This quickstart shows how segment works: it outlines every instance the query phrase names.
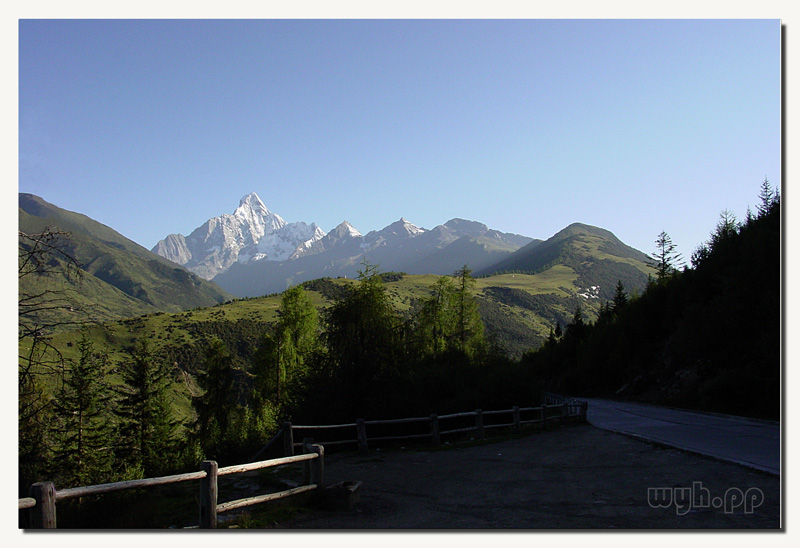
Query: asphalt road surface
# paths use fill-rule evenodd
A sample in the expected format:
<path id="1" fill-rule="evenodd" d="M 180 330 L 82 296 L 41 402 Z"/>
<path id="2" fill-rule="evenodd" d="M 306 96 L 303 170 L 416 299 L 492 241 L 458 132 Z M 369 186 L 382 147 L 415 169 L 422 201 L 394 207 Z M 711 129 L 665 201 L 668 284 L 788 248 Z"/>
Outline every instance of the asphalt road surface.
<path id="1" fill-rule="evenodd" d="M 747 466 L 759 470 L 779 475 L 781 462 L 780 437 L 780 427 L 777 422 L 706 413 L 696 412 L 646 405 L 589 398 L 587 416 L 589 423 L 600 428 L 641 438 L 645 440 Z"/>

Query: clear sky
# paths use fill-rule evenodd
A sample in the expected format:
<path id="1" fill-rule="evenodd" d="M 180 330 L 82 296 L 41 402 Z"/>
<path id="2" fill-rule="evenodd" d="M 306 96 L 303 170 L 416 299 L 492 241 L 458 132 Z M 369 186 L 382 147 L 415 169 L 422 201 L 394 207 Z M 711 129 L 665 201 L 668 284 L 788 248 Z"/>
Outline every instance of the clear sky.
<path id="1" fill-rule="evenodd" d="M 777 186 L 781 181 L 780 20 L 180 20 L 23 20 L 19 21 L 19 192 L 31 192 L 60 207 L 84 213 L 148 248 L 170 233 L 188 234 L 210 217 L 233 212 L 242 196 L 255 190 L 269 209 L 289 221 L 315 222 L 326 232 L 346 219 L 364 234 L 402 218 L 429 229 L 454 217 L 480 221 L 495 229 L 545 239 L 574 221 L 607 228 L 626 243 L 650 254 L 659 231 L 666 230 L 686 258 L 711 233 L 723 208 L 743 218 L 748 205 L 754 206 L 764 177 Z"/>

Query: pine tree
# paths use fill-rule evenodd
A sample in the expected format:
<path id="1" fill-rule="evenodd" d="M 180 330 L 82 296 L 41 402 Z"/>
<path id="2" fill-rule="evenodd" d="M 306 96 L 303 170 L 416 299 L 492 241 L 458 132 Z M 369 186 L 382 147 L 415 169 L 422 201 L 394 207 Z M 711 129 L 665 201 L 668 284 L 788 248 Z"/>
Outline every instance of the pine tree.
<path id="1" fill-rule="evenodd" d="M 118 390 L 120 396 L 116 411 L 121 420 L 120 431 L 120 449 L 122 460 L 135 469 L 139 467 L 145 476 L 159 474 L 167 469 L 175 449 L 176 438 L 175 431 L 177 424 L 169 401 L 170 371 L 165 362 L 154 357 L 146 338 L 140 338 L 129 358 L 120 368 L 123 384 Z"/>
<path id="2" fill-rule="evenodd" d="M 737 234 L 741 226 L 733 213 L 726 209 L 720 213 L 720 219 L 717 224 L 715 229 L 712 233 L 708 245 L 709 249 L 713 250 L 718 247 L 721 243 L 729 239 Z"/>
<path id="3" fill-rule="evenodd" d="M 329 351 L 341 365 L 354 366 L 358 369 L 364 368 L 369 369 L 393 367 L 393 362 L 396 355 L 400 323 L 400 318 L 392 306 L 376 266 L 365 262 L 363 270 L 359 271 L 359 282 L 349 293 L 330 308 L 327 320 L 328 326 L 326 338 Z"/>
<path id="4" fill-rule="evenodd" d="M 554 334 L 557 341 L 561 340 L 563 336 L 563 330 L 562 330 L 560 322 L 557 321 L 556 324 Z"/>
<path id="5" fill-rule="evenodd" d="M 557 342 L 553 328 L 551 326 L 546 342 L 546 346 L 553 347 Z"/>
<path id="6" fill-rule="evenodd" d="M 232 419 L 237 407 L 234 393 L 232 356 L 223 341 L 219 339 L 212 339 L 205 353 L 204 368 L 198 376 L 198 383 L 203 391 L 202 395 L 194 398 L 192 403 L 197 413 L 197 435 L 207 457 L 214 457 L 222 448 L 223 437 L 228 434 L 229 427 L 233 426 Z"/>
<path id="7" fill-rule="evenodd" d="M 675 251 L 676 246 L 672 241 L 669 235 L 663 230 L 658 236 L 656 240 L 656 253 L 649 257 L 650 263 L 656 270 L 656 280 L 660 283 L 677 270 L 682 263 L 682 256 Z"/>
<path id="8" fill-rule="evenodd" d="M 476 283 L 468 266 L 464 266 L 453 274 L 456 282 L 456 292 L 455 296 L 457 340 L 458 348 L 467 354 L 472 355 L 485 347 L 484 330 L 483 322 L 480 317 L 477 303 L 472 295 L 472 290 Z"/>
<path id="9" fill-rule="evenodd" d="M 696 269 L 699 265 L 709 257 L 711 253 L 710 249 L 706 243 L 700 243 L 695 249 L 692 253 L 690 259 L 692 267 Z"/>
<path id="10" fill-rule="evenodd" d="M 19 375 L 20 382 L 18 401 L 18 452 L 20 496 L 27 496 L 28 487 L 33 483 L 39 480 L 42 473 L 50 459 L 50 446 L 48 432 L 52 419 L 52 410 L 51 399 L 42 388 L 38 375 Z"/>
<path id="11" fill-rule="evenodd" d="M 56 418 L 54 429 L 55 438 L 54 459 L 55 472 L 65 486 L 87 485 L 107 481 L 111 478 L 113 434 L 113 423 L 110 419 L 108 410 L 111 397 L 110 389 L 104 380 L 106 357 L 94 351 L 93 345 L 84 331 L 78 345 L 79 359 L 71 363 L 66 370 L 62 386 L 57 394 L 54 407 Z"/>
<path id="12" fill-rule="evenodd" d="M 613 298 L 613 305 L 612 310 L 617 313 L 627 304 L 628 298 L 621 280 L 618 280 L 618 283 L 615 289 L 615 294 Z"/>
<path id="13" fill-rule="evenodd" d="M 578 304 L 574 313 L 571 321 L 567 326 L 567 333 L 572 337 L 580 337 L 585 330 L 586 325 L 583 312 L 582 307 Z"/>
<path id="14" fill-rule="evenodd" d="M 761 216 L 766 214 L 771 208 L 774 202 L 779 201 L 778 189 L 773 190 L 771 185 L 766 177 L 765 178 L 761 185 L 761 190 L 759 196 L 761 203 L 757 207 L 758 215 Z"/>
<path id="15" fill-rule="evenodd" d="M 457 329 L 456 305 L 456 287 L 452 277 L 442 276 L 431 286 L 431 296 L 422 301 L 421 307 L 417 317 L 417 331 L 424 354 L 438 354 L 445 351 L 454 343 Z"/>
<path id="16" fill-rule="evenodd" d="M 346 294 L 327 310 L 326 317 L 327 328 L 324 335 L 327 348 L 327 373 L 336 386 L 339 412 L 346 416 L 355 417 L 375 411 L 366 408 L 365 394 L 370 394 L 375 391 L 375 382 L 391 383 L 390 379 L 396 378 L 407 364 L 403 359 L 405 350 L 402 334 L 403 321 L 392 305 L 376 266 L 365 262 L 364 267 L 359 273 L 359 281 Z"/>
<path id="17" fill-rule="evenodd" d="M 264 407 L 268 398 L 274 394 L 274 404 L 279 407 L 287 397 L 287 387 L 302 374 L 309 357 L 316 349 L 319 343 L 319 328 L 318 313 L 302 286 L 295 286 L 284 292 L 278 313 L 280 318 L 272 332 L 266 333 L 262 339 L 262 343 L 256 355 L 254 373 L 256 377 L 254 398 L 256 407 L 260 409 Z"/>

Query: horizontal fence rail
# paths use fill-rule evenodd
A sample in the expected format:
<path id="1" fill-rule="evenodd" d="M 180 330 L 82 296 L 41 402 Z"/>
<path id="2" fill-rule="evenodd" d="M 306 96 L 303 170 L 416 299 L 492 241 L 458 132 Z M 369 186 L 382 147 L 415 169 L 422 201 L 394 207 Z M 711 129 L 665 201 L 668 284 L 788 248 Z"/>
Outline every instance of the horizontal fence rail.
<path id="1" fill-rule="evenodd" d="M 30 528 L 56 528 L 56 502 L 87 496 L 92 496 L 130 489 L 145 488 L 191 481 L 200 481 L 199 508 L 200 528 L 217 528 L 217 514 L 240 508 L 316 490 L 320 492 L 324 491 L 324 446 L 307 442 L 303 446 L 305 452 L 302 454 L 232 466 L 218 468 L 216 461 L 202 461 L 200 471 L 154 478 L 148 478 L 88 486 L 56 490 L 53 482 L 41 482 L 33 484 L 30 489 L 31 497 L 19 498 L 19 510 L 29 510 Z M 218 477 L 300 462 L 304 462 L 305 466 L 304 473 L 305 485 L 274 493 L 270 493 L 242 499 L 218 503 Z"/>
<path id="2" fill-rule="evenodd" d="M 546 430 L 552 423 L 581 422 L 586 420 L 587 402 L 543 391 L 541 407 L 514 407 L 510 409 L 484 411 L 480 409 L 474 411 L 424 417 L 372 420 L 359 419 L 353 423 L 326 425 L 294 425 L 286 421 L 282 428 L 255 456 L 261 455 L 282 437 L 284 457 L 219 468 L 215 461 L 202 461 L 200 471 L 167 476 L 56 490 L 53 482 L 39 482 L 31 486 L 29 497 L 19 498 L 19 510 L 29 511 L 31 528 L 56 528 L 56 502 L 86 496 L 98 495 L 122 490 L 151 487 L 190 481 L 200 481 L 199 511 L 201 528 L 216 528 L 217 514 L 245 507 L 312 491 L 324 492 L 324 447 L 357 443 L 359 450 L 368 450 L 368 442 L 399 441 L 429 439 L 433 445 L 441 445 L 442 436 L 471 433 L 483 441 L 487 430 L 510 429 L 518 433 L 525 425 L 537 425 Z M 264 494 L 242 499 L 218 503 L 218 477 L 300 462 L 304 462 L 304 485 L 278 492 Z M 424 432 L 400 435 L 367 436 L 367 428 L 419 424 L 428 424 Z M 305 437 L 302 443 L 294 442 L 294 431 L 338 433 L 338 438 L 315 444 L 313 438 Z M 450 423 L 449 429 L 441 429 L 443 423 Z M 302 447 L 303 453 L 295 455 L 295 450 Z M 465 418 L 470 425 L 463 426 Z"/>
<path id="3" fill-rule="evenodd" d="M 284 422 L 282 430 L 284 441 L 284 455 L 294 455 L 294 449 L 303 445 L 294 441 L 294 432 L 311 433 L 328 436 L 323 442 L 325 446 L 358 445 L 359 450 L 368 450 L 370 442 L 407 441 L 429 439 L 433 445 L 440 445 L 442 436 L 473 433 L 478 439 L 484 439 L 487 430 L 502 429 L 511 429 L 518 433 L 524 425 L 539 425 L 546 430 L 553 422 L 586 421 L 587 402 L 565 398 L 555 394 L 543 393 L 542 400 L 546 402 L 558 402 L 552 404 L 544 403 L 538 407 L 514 407 L 510 409 L 484 411 L 479 409 L 474 411 L 424 417 L 372 420 L 359 419 L 353 423 L 322 425 L 294 425 L 290 422 Z M 395 426 L 427 423 L 428 427 L 419 432 L 389 435 L 367 435 L 368 427 L 374 431 L 374 427 Z M 463 418 L 471 421 L 466 426 Z M 443 424 L 447 425 L 447 429 L 442 428 Z M 457 424 L 461 418 L 461 425 Z"/>

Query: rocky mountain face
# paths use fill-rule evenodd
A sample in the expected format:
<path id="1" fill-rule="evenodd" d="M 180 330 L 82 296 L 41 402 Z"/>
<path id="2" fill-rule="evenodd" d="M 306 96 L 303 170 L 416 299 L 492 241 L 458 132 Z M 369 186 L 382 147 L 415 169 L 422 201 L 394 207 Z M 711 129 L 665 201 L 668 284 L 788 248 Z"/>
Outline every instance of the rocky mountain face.
<path id="1" fill-rule="evenodd" d="M 180 234 L 172 234 L 157 243 L 152 252 L 182 265 L 201 277 L 209 280 L 238 262 L 245 263 L 253 261 L 284 261 L 296 254 L 301 254 L 326 234 L 316 225 L 302 222 L 288 223 L 278 215 L 270 212 L 254 192 L 243 197 L 233 214 L 225 214 L 208 220 L 186 237 Z"/>
<path id="2" fill-rule="evenodd" d="M 256 296 L 284 290 L 289 285 L 320 277 L 355 276 L 363 260 L 379 265 L 382 271 L 397 270 L 412 273 L 449 274 L 466 264 L 475 269 L 486 267 L 532 241 L 529 237 L 492 230 L 482 223 L 460 219 L 453 219 L 430 230 L 419 227 L 403 218 L 379 230 L 371 231 L 364 236 L 346 220 L 326 234 L 316 224 L 288 223 L 277 214 L 270 212 L 254 192 L 242 198 L 234 214 L 226 214 L 210 219 L 187 236 L 173 233 L 157 243 L 152 251 L 181 265 L 203 278 L 212 279 L 232 293 L 241 296 Z"/>
<path id="3" fill-rule="evenodd" d="M 346 220 L 326 234 L 316 224 L 288 223 L 275 213 L 270 212 L 256 194 L 252 193 L 244 197 L 235 211 L 209 220 L 186 237 L 179 234 L 169 235 L 155 246 L 154 252 L 182 265 L 199 276 L 214 281 L 227 292 L 243 297 L 259 296 L 282 291 L 292 285 L 322 277 L 356 277 L 364 261 L 377 265 L 381 271 L 401 271 L 410 274 L 450 274 L 467 264 L 477 275 L 501 272 L 537 273 L 558 264 L 566 266 L 578 274 L 581 288 L 597 292 L 599 297 L 610 299 L 619 280 L 627 287 L 639 287 L 647 278 L 646 255 L 627 246 L 606 230 L 576 222 L 545 241 L 494 230 L 479 222 L 455 218 L 429 230 L 415 225 L 404 218 L 364 235 Z"/>

